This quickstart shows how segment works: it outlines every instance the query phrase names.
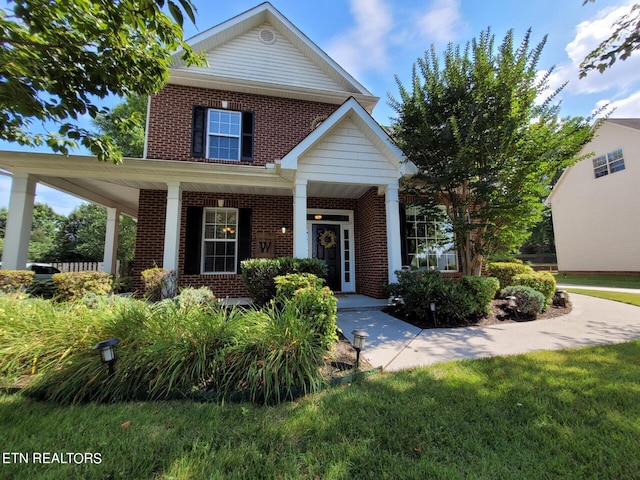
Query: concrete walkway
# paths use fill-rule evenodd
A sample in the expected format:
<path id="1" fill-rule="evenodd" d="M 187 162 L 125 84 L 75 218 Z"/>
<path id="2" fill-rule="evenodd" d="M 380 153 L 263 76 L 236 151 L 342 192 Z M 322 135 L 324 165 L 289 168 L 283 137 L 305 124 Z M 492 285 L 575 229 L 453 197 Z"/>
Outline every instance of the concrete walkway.
<path id="1" fill-rule="evenodd" d="M 542 320 L 485 327 L 429 329 L 422 330 L 378 310 L 387 302 L 375 301 L 371 302 L 360 296 L 343 297 L 339 299 L 338 325 L 351 341 L 351 331 L 357 328 L 366 330 L 369 334 L 362 355 L 374 366 L 380 366 L 385 370 L 392 371 L 453 360 L 517 354 L 542 350 L 553 350 L 601 344 L 613 344 L 640 338 L 640 307 L 571 293 L 572 312 L 565 316 Z"/>

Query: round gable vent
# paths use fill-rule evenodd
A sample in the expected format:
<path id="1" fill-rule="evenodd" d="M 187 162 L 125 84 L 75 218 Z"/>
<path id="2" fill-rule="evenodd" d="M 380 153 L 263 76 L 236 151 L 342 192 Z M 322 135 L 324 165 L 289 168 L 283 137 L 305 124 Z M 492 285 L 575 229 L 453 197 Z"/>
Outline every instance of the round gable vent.
<path id="1" fill-rule="evenodd" d="M 273 44 L 276 40 L 276 35 L 274 31 L 270 29 L 265 28 L 261 30 L 260 29 L 259 36 L 260 39 L 263 43 L 268 44 Z"/>

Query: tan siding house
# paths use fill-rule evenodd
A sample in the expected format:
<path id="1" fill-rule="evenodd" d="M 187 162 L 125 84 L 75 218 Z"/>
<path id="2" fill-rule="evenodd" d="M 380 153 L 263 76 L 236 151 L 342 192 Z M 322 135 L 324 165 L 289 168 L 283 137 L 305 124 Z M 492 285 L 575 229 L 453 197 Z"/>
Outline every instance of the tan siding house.
<path id="1" fill-rule="evenodd" d="M 582 154 L 593 153 L 591 157 L 581 161 L 565 171 L 547 201 L 552 206 L 552 211 L 559 271 L 615 272 L 640 272 L 640 119 L 608 119 L 603 123 L 593 141 L 584 148 Z"/>

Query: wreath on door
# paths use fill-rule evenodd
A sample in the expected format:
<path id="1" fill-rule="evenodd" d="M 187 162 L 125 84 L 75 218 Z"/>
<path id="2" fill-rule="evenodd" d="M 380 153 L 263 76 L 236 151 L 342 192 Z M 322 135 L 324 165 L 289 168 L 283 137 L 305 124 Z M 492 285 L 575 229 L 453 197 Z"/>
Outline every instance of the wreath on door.
<path id="1" fill-rule="evenodd" d="M 330 230 L 326 230 L 319 235 L 319 242 L 322 247 L 329 249 L 335 247 L 337 242 L 337 238 L 334 232 Z"/>

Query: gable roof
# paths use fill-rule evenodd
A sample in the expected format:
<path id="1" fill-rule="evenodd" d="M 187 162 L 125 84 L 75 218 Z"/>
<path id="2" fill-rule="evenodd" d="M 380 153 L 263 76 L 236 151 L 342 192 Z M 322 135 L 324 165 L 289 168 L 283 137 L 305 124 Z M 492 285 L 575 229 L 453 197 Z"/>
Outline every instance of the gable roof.
<path id="1" fill-rule="evenodd" d="M 209 29 L 186 41 L 196 51 L 205 51 L 208 67 L 187 67 L 181 58 L 181 50 L 175 53 L 169 79 L 169 83 L 292 98 L 338 104 L 342 104 L 348 97 L 355 97 L 370 113 L 379 99 L 373 95 L 296 27 L 269 2 L 265 2 L 235 17 Z"/>
<path id="2" fill-rule="evenodd" d="M 330 135 L 332 131 L 346 119 L 351 120 L 373 145 L 395 168 L 400 176 L 417 174 L 417 168 L 414 164 L 406 159 L 403 153 L 391 140 L 386 132 L 354 98 L 349 98 L 344 104 L 324 121 L 303 140 L 284 156 L 280 163 L 280 168 L 286 170 L 297 170 L 299 159 L 312 150 Z"/>

